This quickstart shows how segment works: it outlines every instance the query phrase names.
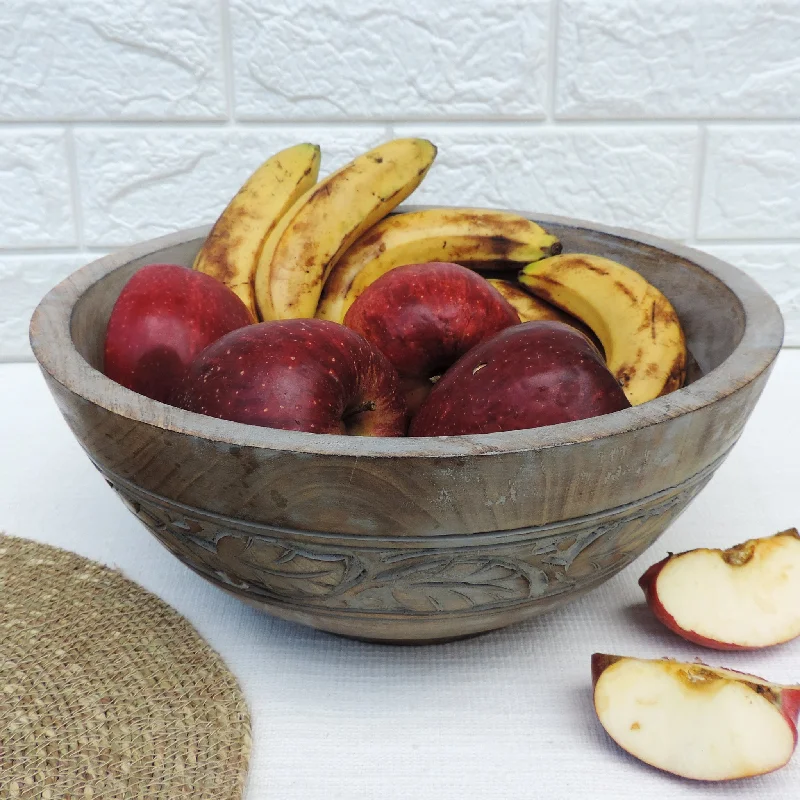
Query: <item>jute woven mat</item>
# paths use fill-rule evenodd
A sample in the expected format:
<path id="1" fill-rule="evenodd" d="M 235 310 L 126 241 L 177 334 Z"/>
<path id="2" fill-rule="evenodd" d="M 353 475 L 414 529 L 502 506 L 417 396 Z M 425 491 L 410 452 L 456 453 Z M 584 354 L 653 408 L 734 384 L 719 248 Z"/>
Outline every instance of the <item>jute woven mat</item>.
<path id="1" fill-rule="evenodd" d="M 116 572 L 71 553 L 24 539 L 0 535 L 0 798 L 41 798 L 45 800 L 128 799 L 240 800 L 244 787 L 250 748 L 249 713 L 235 678 L 189 623 L 165 603 Z"/>

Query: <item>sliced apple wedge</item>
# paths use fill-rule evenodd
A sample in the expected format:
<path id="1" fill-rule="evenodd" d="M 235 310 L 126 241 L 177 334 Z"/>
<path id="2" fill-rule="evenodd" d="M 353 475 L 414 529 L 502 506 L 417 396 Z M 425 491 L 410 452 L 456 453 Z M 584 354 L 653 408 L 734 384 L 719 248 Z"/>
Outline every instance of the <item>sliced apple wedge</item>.
<path id="1" fill-rule="evenodd" d="M 800 688 L 773 684 L 753 675 L 703 665 L 665 660 L 648 660 L 596 653 L 591 657 L 595 710 L 602 727 L 620 747 L 643 762 L 676 775 L 697 780 L 720 781 L 760 775 L 780 768 L 789 761 L 797 743 L 797 718 L 800 707 Z"/>
<path id="2" fill-rule="evenodd" d="M 671 555 L 648 569 L 639 580 L 651 610 L 663 624 L 689 641 L 711 648 L 723 650 L 756 649 L 786 642 L 800 635 L 800 536 L 795 528 L 768 537 L 750 540 L 727 550 L 701 549 Z"/>

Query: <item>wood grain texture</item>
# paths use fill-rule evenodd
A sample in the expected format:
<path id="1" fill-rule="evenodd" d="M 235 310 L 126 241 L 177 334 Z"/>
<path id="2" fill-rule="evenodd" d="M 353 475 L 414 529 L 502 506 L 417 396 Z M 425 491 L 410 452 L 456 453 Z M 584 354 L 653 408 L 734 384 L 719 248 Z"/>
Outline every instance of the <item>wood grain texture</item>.
<path id="1" fill-rule="evenodd" d="M 106 379 L 101 373 L 102 341 L 110 310 L 127 278 L 143 265 L 157 261 L 191 264 L 206 229 L 192 230 L 142 244 L 84 267 L 48 294 L 31 320 L 31 344 L 60 410 L 89 456 L 155 535 L 208 579 L 284 617 L 348 635 L 403 641 L 449 638 L 499 627 L 571 600 L 614 574 L 649 546 L 703 485 L 736 441 L 765 384 L 782 340 L 782 319 L 773 301 L 749 277 L 710 256 L 651 237 L 558 218 L 527 215 L 561 238 L 565 252 L 589 252 L 618 260 L 639 271 L 667 295 L 679 313 L 695 363 L 691 384 L 679 391 L 616 414 L 535 430 L 437 439 L 370 439 L 277 431 L 203 417 L 144 398 Z M 531 542 L 558 536 L 552 546 L 568 552 L 572 573 L 540 580 L 525 553 Z M 278 584 L 295 587 L 290 598 L 271 580 L 277 563 L 298 567 Z M 213 539 L 199 545 L 191 526 L 204 526 L 212 519 Z M 354 537 L 371 555 L 366 559 L 344 544 L 335 537 Z M 427 595 L 412 587 L 414 583 L 447 584 Z M 355 575 L 373 583 L 356 593 Z M 522 530 L 528 544 L 513 550 Z M 663 510 L 658 498 L 677 497 Z M 608 521 L 626 519 L 625 525 L 607 528 Z M 169 518 L 190 526 L 184 533 Z M 295 548 L 304 535 L 316 538 Z M 410 551 L 416 561 L 402 563 Z M 315 557 L 326 569 L 314 569 Z"/>

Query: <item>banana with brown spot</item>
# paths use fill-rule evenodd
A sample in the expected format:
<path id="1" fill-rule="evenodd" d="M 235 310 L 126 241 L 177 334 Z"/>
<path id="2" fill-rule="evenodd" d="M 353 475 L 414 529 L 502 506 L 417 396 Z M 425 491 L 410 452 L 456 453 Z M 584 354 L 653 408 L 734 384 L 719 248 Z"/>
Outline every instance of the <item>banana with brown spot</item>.
<path id="1" fill-rule="evenodd" d="M 591 329 L 579 320 L 555 306 L 525 291 L 517 282 L 501 279 L 487 279 L 517 312 L 522 323 L 532 321 L 555 321 L 562 322 L 576 329 L 589 338 L 601 354 L 600 343 Z"/>
<path id="2" fill-rule="evenodd" d="M 466 265 L 490 262 L 497 268 L 504 267 L 518 270 L 522 265 L 559 252 L 561 247 L 559 240 L 528 219 L 509 212 L 466 208 L 439 208 L 393 215 L 374 225 L 353 244 L 336 264 L 325 283 L 316 313 L 318 318 L 342 322 L 349 307 L 368 286 L 384 274 L 398 266 L 436 261 L 454 262 Z"/>
<path id="3" fill-rule="evenodd" d="M 425 176 L 436 155 L 436 146 L 424 139 L 409 138 L 393 140 L 368 151 L 327 177 L 297 200 L 268 238 L 260 257 L 255 284 L 257 304 L 263 320 L 314 317 L 323 285 L 335 263 L 362 233 L 382 219 L 411 194 Z"/>
<path id="4" fill-rule="evenodd" d="M 582 254 L 562 254 L 527 265 L 520 274 L 519 281 L 527 290 L 584 322 L 598 337 L 604 348 L 608 367 L 616 377 L 632 405 L 638 405 L 680 388 L 684 383 L 687 354 L 684 335 L 677 314 L 668 299 L 637 272 L 615 261 L 598 256 Z"/>
<path id="5" fill-rule="evenodd" d="M 302 143 L 279 152 L 263 163 L 243 185 L 219 217 L 195 258 L 193 268 L 216 278 L 229 287 L 246 305 L 256 320 L 257 316 L 254 284 L 256 269 L 262 248 L 268 236 L 289 208 L 316 183 L 320 165 L 320 148 L 317 144 Z"/>

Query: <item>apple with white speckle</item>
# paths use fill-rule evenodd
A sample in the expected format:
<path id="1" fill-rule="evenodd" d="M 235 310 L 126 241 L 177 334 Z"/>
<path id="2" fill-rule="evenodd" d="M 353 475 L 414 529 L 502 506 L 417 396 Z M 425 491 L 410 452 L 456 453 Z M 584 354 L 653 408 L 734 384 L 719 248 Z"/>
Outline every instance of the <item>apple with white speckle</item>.
<path id="1" fill-rule="evenodd" d="M 595 347 L 584 335 L 564 323 L 552 321 L 534 321 L 509 327 L 471 350 L 454 364 L 434 387 L 412 420 L 409 436 L 445 436 L 486 433 L 532 428 L 573 421 L 615 412 L 630 407 L 627 398 Z"/>
<path id="2" fill-rule="evenodd" d="M 335 322 L 313 319 L 292 319 L 259 323 L 226 335 L 202 351 L 193 362 L 176 404 L 190 411 L 252 425 L 315 433 L 375 436 L 403 436 L 407 426 L 407 412 L 395 369 L 381 353 L 358 334 Z"/>
<path id="3" fill-rule="evenodd" d="M 520 322 L 518 313 L 487 280 L 467 268 L 448 262 L 429 262 L 398 267 L 377 278 L 354 302 L 345 316 L 345 324 L 365 337 L 386 355 L 400 375 L 410 407 L 415 411 L 431 389 L 431 379 L 436 379 L 469 350 L 504 329 Z"/>
<path id="4" fill-rule="evenodd" d="M 253 323 L 254 319 L 245 305 L 229 288 L 210 276 L 175 264 L 152 264 L 141 268 L 128 280 L 113 307 L 107 327 L 104 344 L 104 373 L 114 381 L 138 393 L 170 405 L 192 361 L 200 351 L 215 340 L 233 330 Z"/>

